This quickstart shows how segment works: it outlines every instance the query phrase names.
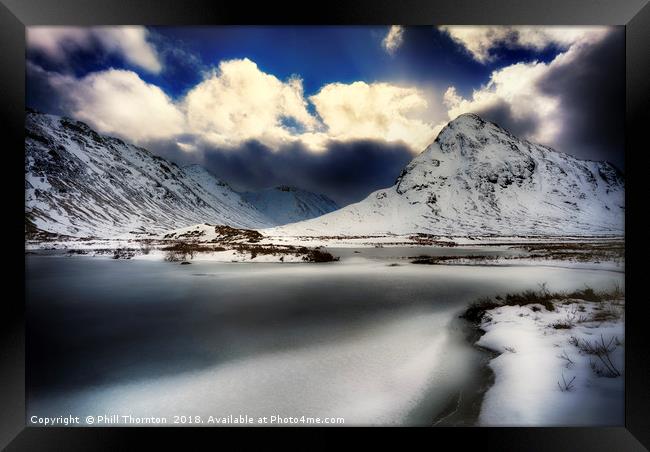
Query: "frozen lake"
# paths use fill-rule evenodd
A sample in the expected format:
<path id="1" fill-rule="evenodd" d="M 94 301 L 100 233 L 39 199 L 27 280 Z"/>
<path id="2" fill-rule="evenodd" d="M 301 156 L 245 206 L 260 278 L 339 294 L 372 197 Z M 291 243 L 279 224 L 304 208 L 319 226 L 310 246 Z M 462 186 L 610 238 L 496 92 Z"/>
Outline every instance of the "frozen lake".
<path id="1" fill-rule="evenodd" d="M 28 340 L 28 416 L 79 416 L 107 414 L 142 416 L 293 416 L 344 417 L 346 425 L 371 424 L 407 424 L 432 425 L 461 394 L 474 392 L 485 381 L 481 373 L 486 357 L 468 344 L 464 322 L 456 318 L 467 304 L 481 296 L 538 288 L 545 281 L 550 290 L 581 289 L 586 284 L 596 289 L 623 283 L 623 272 L 538 266 L 487 267 L 403 264 L 389 267 L 395 261 L 391 251 L 382 258 L 381 251 L 364 249 L 359 254 L 348 249 L 340 262 L 322 264 L 196 263 L 185 265 L 143 260 L 116 260 L 100 257 L 26 256 Z M 416 250 L 410 255 L 431 254 Z"/>

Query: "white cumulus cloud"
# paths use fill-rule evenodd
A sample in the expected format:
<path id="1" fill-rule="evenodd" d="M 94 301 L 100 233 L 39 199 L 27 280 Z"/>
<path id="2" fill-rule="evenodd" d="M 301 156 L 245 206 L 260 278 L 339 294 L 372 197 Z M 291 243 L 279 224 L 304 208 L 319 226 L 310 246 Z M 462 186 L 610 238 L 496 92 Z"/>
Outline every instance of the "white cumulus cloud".
<path id="1" fill-rule="evenodd" d="M 317 120 L 308 112 L 301 79 L 296 77 L 283 81 L 260 70 L 255 63 L 248 59 L 225 61 L 202 82 L 189 91 L 183 102 L 187 115 L 190 130 L 201 135 L 207 140 L 218 145 L 233 145 L 246 140 L 255 139 L 272 146 L 285 142 L 294 140 L 299 133 L 292 124 L 307 132 L 317 128 Z"/>
<path id="2" fill-rule="evenodd" d="M 507 106 L 514 121 L 526 121 L 534 119 L 540 126 L 527 137 L 535 142 L 546 143 L 552 142 L 561 125 L 558 120 L 560 116 L 557 110 L 559 103 L 557 98 L 542 93 L 537 86 L 537 82 L 548 72 L 548 65 L 541 63 L 518 63 L 493 72 L 488 83 L 480 89 L 476 90 L 467 98 L 460 96 L 454 87 L 449 87 L 445 93 L 444 98 L 445 104 L 448 108 L 448 117 L 452 119 L 463 113 L 474 112 L 481 112 L 499 108 L 502 104 Z"/>
<path id="3" fill-rule="evenodd" d="M 58 62 L 64 62 L 71 52 L 81 50 L 91 50 L 97 46 L 101 47 L 106 52 L 120 55 L 130 64 L 153 73 L 159 73 L 163 67 L 155 49 L 148 40 L 149 33 L 145 27 L 137 26 L 108 26 L 86 27 L 50 26 L 29 26 L 27 30 L 27 48 L 44 53 L 49 58 Z"/>
<path id="4" fill-rule="evenodd" d="M 329 137 L 341 140 L 364 139 L 375 139 L 387 141 L 402 141 L 418 152 L 428 145 L 433 138 L 433 131 L 430 124 L 418 118 L 417 114 L 427 108 L 428 104 L 424 94 L 416 88 L 398 86 L 386 83 L 367 83 L 359 81 L 350 84 L 334 83 L 326 85 L 315 95 L 310 98 L 327 129 Z"/>
<path id="5" fill-rule="evenodd" d="M 394 54 L 401 45 L 403 41 L 403 27 L 394 25 L 389 28 L 388 33 L 382 41 L 382 45 L 386 51 L 390 54 Z"/>
<path id="6" fill-rule="evenodd" d="M 165 139 L 184 132 L 185 128 L 185 119 L 183 113 L 159 87 L 145 82 L 135 73 L 131 71 L 112 69 L 89 74 L 79 80 L 60 76 L 52 78 L 54 85 L 68 105 L 71 115 L 77 119 L 87 122 L 102 132 L 123 137 L 135 142 L 159 139 Z"/>
<path id="7" fill-rule="evenodd" d="M 436 137 L 430 116 L 433 110 L 437 119 L 444 115 L 437 102 L 431 102 L 432 93 L 415 87 L 376 82 L 331 83 L 322 87 L 319 92 L 309 97 L 305 97 L 301 80 L 296 75 L 284 81 L 263 71 L 250 59 L 225 60 L 182 98 L 172 99 L 158 86 L 144 81 L 133 71 L 112 69 L 91 73 L 81 78 L 46 71 L 30 63 L 29 68 L 48 78 L 48 88 L 55 92 L 66 114 L 89 123 L 99 131 L 118 136 L 133 142 L 143 144 L 151 140 L 172 140 L 189 153 L 201 143 L 223 148 L 235 148 L 243 142 L 255 140 L 275 150 L 287 144 L 297 143 L 314 152 L 325 151 L 330 140 L 344 142 L 362 139 L 404 143 L 414 152 L 420 152 Z"/>

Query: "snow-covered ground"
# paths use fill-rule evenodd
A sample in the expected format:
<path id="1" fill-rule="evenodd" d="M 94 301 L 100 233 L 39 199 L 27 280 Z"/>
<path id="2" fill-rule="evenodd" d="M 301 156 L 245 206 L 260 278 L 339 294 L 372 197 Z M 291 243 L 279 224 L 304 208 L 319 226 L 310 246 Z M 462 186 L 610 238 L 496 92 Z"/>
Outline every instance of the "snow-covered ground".
<path id="1" fill-rule="evenodd" d="M 425 244 L 460 246 L 467 245 L 471 246 L 524 245 L 550 243 L 558 244 L 585 243 L 612 243 L 624 241 L 624 236 L 581 236 L 573 235 L 551 236 L 547 235 L 529 236 L 516 235 L 512 236 L 486 235 L 469 236 L 439 235 L 396 234 L 324 236 L 273 235 L 274 229 L 262 229 L 257 231 L 264 237 L 258 243 L 270 244 L 319 247 L 356 248 L 389 246 L 419 246 Z M 162 240 L 166 237 L 190 239 L 199 242 L 210 242 L 219 238 L 214 224 L 203 223 L 166 231 L 161 233 L 138 238 L 125 235 L 102 239 L 67 239 L 42 241 L 36 240 L 26 240 L 26 249 L 30 250 L 51 248 L 56 249 L 85 249 L 99 246 L 109 248 L 121 248 L 142 242 Z"/>
<path id="2" fill-rule="evenodd" d="M 555 303 L 555 311 L 548 311 L 540 305 L 498 307 L 489 311 L 480 326 L 486 332 L 476 344 L 499 353 L 489 364 L 495 375 L 495 384 L 485 394 L 479 420 L 480 425 L 495 426 L 542 426 L 621 425 L 624 415 L 624 299 L 603 302 L 590 302 L 575 300 Z M 601 355 L 603 361 L 588 348 L 608 347 L 607 356 Z"/>
<path id="3" fill-rule="evenodd" d="M 169 255 L 164 248 L 180 243 L 192 243 L 200 250 L 182 260 L 193 261 L 238 262 L 303 262 L 299 249 L 321 249 L 341 258 L 357 253 L 363 253 L 365 257 L 390 260 L 399 263 L 409 264 L 416 258 L 430 258 L 434 264 L 481 266 L 550 266 L 624 271 L 623 239 L 619 237 L 524 237 L 520 236 L 508 237 L 489 236 L 471 237 L 404 235 L 363 236 L 353 237 L 282 237 L 265 235 L 264 231 L 230 230 L 219 233 L 215 225 L 199 224 L 162 233 L 145 240 L 133 239 L 91 240 L 26 241 L 26 252 L 44 252 L 77 254 L 112 257 L 121 250 L 127 252 L 119 258 L 154 260 L 163 260 Z M 570 254 L 549 254 L 558 247 Z M 255 252 L 255 249 L 274 249 L 272 252 Z"/>

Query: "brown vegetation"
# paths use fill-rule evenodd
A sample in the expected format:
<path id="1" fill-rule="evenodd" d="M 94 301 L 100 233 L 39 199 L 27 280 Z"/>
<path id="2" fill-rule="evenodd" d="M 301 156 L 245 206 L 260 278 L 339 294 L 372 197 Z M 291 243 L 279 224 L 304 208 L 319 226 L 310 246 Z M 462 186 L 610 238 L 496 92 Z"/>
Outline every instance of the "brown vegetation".
<path id="1" fill-rule="evenodd" d="M 579 242 L 557 243 L 543 243 L 520 245 L 516 247 L 524 250 L 528 252 L 528 258 L 539 259 L 569 260 L 583 262 L 618 261 L 625 259 L 625 250 L 624 241 L 620 240 L 608 240 L 599 242 Z"/>
<path id="2" fill-rule="evenodd" d="M 304 261 L 320 263 L 327 262 L 338 261 L 339 259 L 338 257 L 334 257 L 331 253 L 317 249 L 308 249 L 303 259 Z"/>
<path id="3" fill-rule="evenodd" d="M 298 247 L 291 245 L 264 245 L 252 243 L 228 243 L 220 242 L 223 246 L 209 243 L 205 244 L 190 242 L 178 241 L 161 249 L 166 252 L 165 260 L 172 262 L 184 261 L 188 259 L 193 259 L 197 253 L 208 252 L 216 252 L 229 250 L 233 250 L 241 254 L 249 253 L 252 260 L 261 255 L 270 255 L 279 256 L 279 261 L 284 262 L 284 257 L 288 255 L 298 256 L 302 256 L 302 260 L 306 262 L 329 262 L 336 261 L 340 258 L 334 256 L 330 253 L 317 248 Z"/>
<path id="4" fill-rule="evenodd" d="M 524 306 L 531 305 L 531 309 L 535 311 L 540 310 L 539 306 L 544 307 L 548 311 L 555 311 L 554 302 L 561 302 L 571 300 L 577 300 L 602 303 L 603 301 L 621 299 L 624 295 L 620 287 L 616 287 L 610 291 L 594 291 L 594 289 L 587 287 L 585 289 L 568 292 L 549 292 L 543 284 L 539 291 L 528 290 L 520 293 L 508 294 L 504 298 L 500 296 L 494 298 L 488 297 L 484 297 L 471 304 L 460 317 L 477 324 L 482 321 L 487 311 L 496 308 L 504 306 Z M 572 328 L 575 318 L 567 318 L 567 320 L 553 324 L 553 328 L 558 329 Z"/>
<path id="5" fill-rule="evenodd" d="M 316 248 L 298 247 L 290 245 L 255 245 L 245 244 L 243 245 L 239 245 L 234 248 L 241 253 L 250 252 L 252 260 L 259 255 L 280 255 L 283 262 L 283 257 L 287 255 L 302 256 L 302 260 L 308 262 L 327 262 L 338 261 L 339 257 L 335 257 L 330 253 Z"/>
<path id="6" fill-rule="evenodd" d="M 251 243 L 256 243 L 262 240 L 265 237 L 257 231 L 248 229 L 235 228 L 223 225 L 215 226 L 215 233 L 220 237 L 214 241 L 230 242 L 243 241 Z"/>
<path id="7" fill-rule="evenodd" d="M 482 261 L 493 260 L 497 259 L 497 256 L 475 255 L 447 255 L 435 256 L 421 255 L 410 261 L 412 262 L 410 263 L 417 264 L 436 265 L 463 262 L 463 260 L 476 261 Z"/>
<path id="8" fill-rule="evenodd" d="M 432 234 L 422 233 L 418 233 L 409 236 L 409 239 L 416 243 L 420 245 L 428 245 L 444 247 L 453 247 L 457 246 L 456 242 L 440 240 L 440 237 Z"/>
<path id="9" fill-rule="evenodd" d="M 210 252 L 225 251 L 226 248 L 218 246 L 208 246 L 190 242 L 177 242 L 172 245 L 164 247 L 161 249 L 167 252 L 164 259 L 171 262 L 184 261 L 188 259 L 188 255 L 191 260 L 197 252 Z"/>
<path id="10" fill-rule="evenodd" d="M 130 259 L 136 255 L 135 250 L 129 249 L 118 248 L 113 251 L 113 254 L 112 258 L 115 259 Z"/>

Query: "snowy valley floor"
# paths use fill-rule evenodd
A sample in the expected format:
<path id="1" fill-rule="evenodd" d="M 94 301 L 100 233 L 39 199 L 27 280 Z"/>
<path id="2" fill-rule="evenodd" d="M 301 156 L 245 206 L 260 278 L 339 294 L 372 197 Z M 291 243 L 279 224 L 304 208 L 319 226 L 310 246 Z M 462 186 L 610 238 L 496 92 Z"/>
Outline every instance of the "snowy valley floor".
<path id="1" fill-rule="evenodd" d="M 456 237 L 425 234 L 361 236 L 326 236 L 316 237 L 294 236 L 271 236 L 264 232 L 206 224 L 200 224 L 159 234 L 127 235 L 112 239 L 80 238 L 50 236 L 48 240 L 32 239 L 26 240 L 26 252 L 40 254 L 46 253 L 113 257 L 115 259 L 138 259 L 179 261 L 248 262 L 329 262 L 355 253 L 378 259 L 399 259 L 419 264 L 476 265 L 537 265 L 541 263 L 560 263 L 622 269 L 624 264 L 624 238 L 615 236 L 574 237 L 523 236 L 468 236 Z"/>
<path id="2" fill-rule="evenodd" d="M 44 327 L 32 344 L 43 349 L 42 361 L 34 364 L 28 410 L 36 414 L 58 415 L 73 412 L 86 415 L 95 411 L 128 411 L 140 415 L 166 415 L 183 410 L 201 415 L 220 414 L 296 414 L 344 416 L 348 425 L 623 425 L 624 257 L 621 238 L 452 238 L 427 236 L 332 238 L 259 237 L 227 231 L 214 235 L 210 226 L 187 228 L 171 237 L 145 241 L 132 239 L 34 242 L 27 245 L 28 295 L 31 320 Z M 467 337 L 472 325 L 480 333 Z M 46 383 L 38 372 L 52 376 Z"/>

